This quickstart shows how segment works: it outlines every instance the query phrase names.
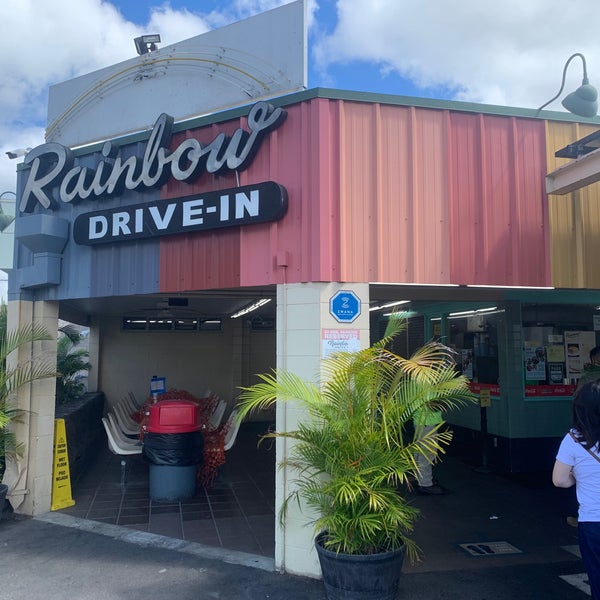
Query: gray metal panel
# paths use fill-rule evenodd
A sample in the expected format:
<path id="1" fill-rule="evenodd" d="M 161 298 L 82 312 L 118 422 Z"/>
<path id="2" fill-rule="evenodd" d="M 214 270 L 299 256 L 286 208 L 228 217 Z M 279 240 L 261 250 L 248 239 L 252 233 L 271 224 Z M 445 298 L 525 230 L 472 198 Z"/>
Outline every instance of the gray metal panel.
<path id="1" fill-rule="evenodd" d="M 155 241 L 142 241 L 135 243 L 128 243 L 92 248 L 92 265 L 91 270 L 94 274 L 90 291 L 89 297 L 132 295 L 158 292 L 159 276 L 159 243 Z"/>
<path id="2" fill-rule="evenodd" d="M 307 84 L 307 39 L 304 1 L 294 2 L 230 25 L 177 43 L 51 87 L 49 93 L 47 139 L 71 147 L 150 128 L 160 112 L 166 112 L 178 120 L 203 114 L 255 100 L 305 88 Z"/>
<path id="3" fill-rule="evenodd" d="M 75 244 L 72 233 L 72 224 L 78 215 L 88 212 L 94 206 L 88 200 L 80 203 L 60 203 L 52 215 L 70 222 L 69 238 L 61 255 L 60 284 L 52 285 L 35 290 L 35 300 L 57 300 L 153 293 L 158 292 L 159 276 L 159 240 L 148 240 L 114 245 L 100 248 Z M 20 293 L 19 287 L 20 283 L 19 271 L 25 272 L 34 262 L 33 253 L 22 243 L 16 240 L 14 270 L 11 275 L 9 289 L 11 299 Z M 129 192 L 112 198 L 103 199 L 102 208 L 122 207 L 131 204 L 159 199 L 159 189 L 136 193 Z M 145 143 L 135 143 L 123 148 L 121 155 L 125 158 L 134 154 L 141 156 L 145 147 Z M 102 157 L 99 152 L 78 157 L 77 164 L 94 167 Z M 18 214 L 16 221 L 26 219 L 32 215 Z M 37 206 L 36 213 L 45 214 L 45 210 Z M 26 175 L 24 171 L 18 173 L 19 179 Z"/>

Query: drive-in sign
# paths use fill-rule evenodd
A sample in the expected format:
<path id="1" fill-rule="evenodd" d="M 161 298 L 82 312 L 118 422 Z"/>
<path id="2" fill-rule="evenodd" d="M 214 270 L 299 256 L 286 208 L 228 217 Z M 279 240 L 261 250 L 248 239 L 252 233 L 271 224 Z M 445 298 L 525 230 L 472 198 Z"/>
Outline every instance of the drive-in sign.
<path id="1" fill-rule="evenodd" d="M 136 240 L 174 234 L 267 222 L 279 219 L 284 215 L 287 209 L 287 192 L 282 186 L 274 182 L 264 182 L 257 184 L 184 197 L 85 213 L 76 217 L 73 228 L 74 241 L 78 244 L 89 245 Z"/>
<path id="2" fill-rule="evenodd" d="M 354 292 L 347 290 L 340 290 L 330 298 L 329 309 L 330 313 L 338 322 L 347 323 L 351 323 L 360 315 L 361 309 L 361 303 L 359 298 Z"/>

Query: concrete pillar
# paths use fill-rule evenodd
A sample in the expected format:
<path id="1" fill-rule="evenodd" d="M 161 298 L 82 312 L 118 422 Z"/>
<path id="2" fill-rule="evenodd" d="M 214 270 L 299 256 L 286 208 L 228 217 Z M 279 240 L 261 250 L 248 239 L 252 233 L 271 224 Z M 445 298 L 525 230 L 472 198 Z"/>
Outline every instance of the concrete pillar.
<path id="1" fill-rule="evenodd" d="M 362 349 L 369 346 L 369 284 L 306 283 L 302 284 L 285 284 L 277 286 L 277 369 L 293 372 L 306 380 L 317 382 L 321 375 L 321 363 L 324 347 L 324 336 L 334 330 L 345 330 L 355 340 L 354 345 Z M 314 544 L 314 532 L 311 522 L 313 515 L 299 509 L 295 503 L 290 503 L 286 521 L 283 527 L 276 520 L 276 535 L 275 562 L 278 569 L 289 573 L 320 578 L 320 570 Z M 338 290 L 351 290 L 361 301 L 361 313 L 352 323 L 340 323 L 329 312 L 329 301 Z M 295 429 L 298 423 L 307 417 L 299 406 L 289 402 L 281 402 L 277 404 L 276 425 L 278 431 L 289 431 Z M 295 473 L 288 469 L 278 469 L 276 477 L 276 509 L 278 513 L 286 496 L 293 490 Z M 278 463 L 288 458 L 292 441 L 278 437 L 276 448 Z"/>
<path id="2" fill-rule="evenodd" d="M 16 400 L 17 407 L 23 411 L 23 416 L 15 425 L 14 431 L 18 441 L 23 443 L 23 455 L 14 460 L 8 461 L 5 482 L 10 486 L 9 499 L 16 512 L 29 515 L 41 514 L 50 510 L 51 502 L 55 406 L 55 378 L 45 378 L 20 387 Z M 58 304 L 51 302 L 12 301 L 8 303 L 8 329 L 12 330 L 39 322 L 49 334 L 50 340 L 24 345 L 9 357 L 9 364 L 13 365 L 41 361 L 55 367 L 58 327 Z"/>

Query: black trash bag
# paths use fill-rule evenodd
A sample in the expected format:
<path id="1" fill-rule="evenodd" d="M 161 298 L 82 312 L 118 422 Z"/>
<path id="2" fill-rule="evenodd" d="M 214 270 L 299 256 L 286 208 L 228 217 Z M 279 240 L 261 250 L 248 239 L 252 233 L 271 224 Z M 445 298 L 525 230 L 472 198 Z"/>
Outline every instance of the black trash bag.
<path id="1" fill-rule="evenodd" d="M 169 466 L 185 466 L 200 465 L 203 463 L 204 445 L 204 440 L 201 431 L 193 431 L 195 432 L 177 433 L 157 433 L 147 432 L 144 436 L 142 450 L 142 455 L 145 461 L 156 465 Z"/>

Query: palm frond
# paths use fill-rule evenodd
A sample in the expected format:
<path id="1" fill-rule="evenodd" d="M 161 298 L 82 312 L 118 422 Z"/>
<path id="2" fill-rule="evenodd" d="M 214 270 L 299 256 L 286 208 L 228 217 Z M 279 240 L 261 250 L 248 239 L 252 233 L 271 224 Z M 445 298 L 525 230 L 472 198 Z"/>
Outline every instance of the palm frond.
<path id="1" fill-rule="evenodd" d="M 341 352 L 330 355 L 322 361 L 323 380 L 320 384 L 305 381 L 293 373 L 280 369 L 259 376 L 259 383 L 242 389 L 240 396 L 241 418 L 253 411 L 272 406 L 276 401 L 297 403 L 306 413 L 306 419 L 293 430 L 268 433 L 268 437 L 284 437 L 294 441 L 286 458 L 280 465 L 292 474 L 292 490 L 283 501 L 280 517 L 284 521 L 291 502 L 306 506 L 318 515 L 312 522 L 316 532 L 327 530 L 327 548 L 351 553 L 366 553 L 405 546 L 413 560 L 419 552 L 410 535 L 418 511 L 400 491 L 418 471 L 415 457 L 443 453 L 451 440 L 451 433 L 441 424 L 425 435 L 413 435 L 411 425 L 422 410 L 445 411 L 474 400 L 466 378 L 456 372 L 453 361 L 453 351 L 438 342 L 427 343 L 407 359 L 388 350 L 394 337 L 402 328 L 402 321 L 394 321 L 386 336 L 371 347 L 353 353 Z"/>

